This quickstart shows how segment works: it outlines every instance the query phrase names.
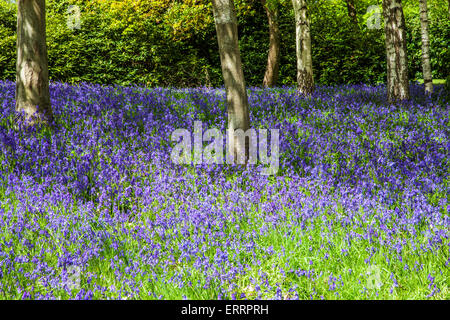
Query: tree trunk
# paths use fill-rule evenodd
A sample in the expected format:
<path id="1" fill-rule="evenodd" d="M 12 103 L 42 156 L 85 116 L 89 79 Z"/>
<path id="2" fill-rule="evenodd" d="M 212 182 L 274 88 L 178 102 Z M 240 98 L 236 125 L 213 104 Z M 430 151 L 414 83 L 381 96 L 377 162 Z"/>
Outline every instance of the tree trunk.
<path id="1" fill-rule="evenodd" d="M 280 40 L 281 36 L 278 24 L 278 9 L 277 5 L 273 1 L 269 3 L 265 0 L 261 0 L 263 6 L 267 14 L 269 27 L 269 50 L 266 71 L 264 76 L 263 85 L 265 87 L 272 87 L 276 85 L 278 79 L 280 58 Z"/>
<path id="2" fill-rule="evenodd" d="M 249 145 L 244 138 L 244 143 L 239 139 L 235 139 L 235 130 L 242 129 L 245 133 L 249 128 L 250 119 L 249 121 L 248 101 L 239 48 L 238 39 L 237 20 L 233 0 L 212 0 L 213 9 L 219 49 L 222 70 L 226 92 L 228 115 L 228 155 L 238 159 L 238 154 L 244 154 L 246 164 L 249 156 Z"/>
<path id="3" fill-rule="evenodd" d="M 383 11 L 385 26 L 385 35 L 387 66 L 387 92 L 389 103 L 398 100 L 410 99 L 409 87 L 406 39 L 405 22 L 403 13 L 401 0 L 383 0 Z"/>
<path id="4" fill-rule="evenodd" d="M 358 26 L 357 15 L 356 8 L 354 2 L 354 0 L 346 0 L 348 12 L 348 15 L 351 19 L 353 23 L 357 28 Z"/>
<path id="5" fill-rule="evenodd" d="M 428 25 L 429 25 L 428 21 L 427 4 L 426 0 L 419 0 L 420 12 L 421 31 L 422 51 L 422 62 L 423 76 L 425 88 L 425 91 L 430 94 L 433 92 L 432 76 L 431 72 L 430 55 L 430 45 L 428 33 Z"/>
<path id="6" fill-rule="evenodd" d="M 25 113 L 25 120 L 29 121 L 29 124 L 38 123 L 47 123 L 52 124 L 53 118 L 50 101 L 48 71 L 48 63 L 46 39 L 45 6 L 45 0 L 18 0 L 17 21 L 17 54 L 16 77 L 16 111 Z"/>
<path id="7" fill-rule="evenodd" d="M 297 73 L 298 91 L 305 95 L 310 95 L 314 90 L 314 83 L 312 65 L 312 52 L 311 48 L 310 25 L 307 6 L 307 0 L 292 0 L 295 15 L 296 25 L 296 42 L 297 64 Z"/>

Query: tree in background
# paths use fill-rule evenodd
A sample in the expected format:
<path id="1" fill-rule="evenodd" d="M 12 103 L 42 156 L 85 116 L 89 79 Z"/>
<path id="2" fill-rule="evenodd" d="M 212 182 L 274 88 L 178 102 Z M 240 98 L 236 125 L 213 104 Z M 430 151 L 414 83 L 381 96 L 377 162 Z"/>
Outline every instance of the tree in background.
<path id="1" fill-rule="evenodd" d="M 226 92 L 228 116 L 228 153 L 236 160 L 245 154 L 245 163 L 247 163 L 249 155 L 249 145 L 245 140 L 235 139 L 235 130 L 241 129 L 245 132 L 249 127 L 250 123 L 248 105 L 248 100 L 241 60 L 238 39 L 237 20 L 233 0 L 212 0 L 214 17 L 218 41 L 221 65 Z"/>
<path id="2" fill-rule="evenodd" d="M 348 15 L 351 19 L 351 20 L 356 27 L 359 28 L 358 25 L 357 15 L 356 8 L 354 1 L 355 0 L 346 0 Z"/>
<path id="3" fill-rule="evenodd" d="M 385 25 L 385 37 L 387 64 L 387 90 L 388 100 L 391 102 L 398 100 L 410 99 L 409 89 L 408 68 L 405 23 L 401 0 L 383 0 L 383 13 Z"/>
<path id="4" fill-rule="evenodd" d="M 53 116 L 50 102 L 48 69 L 48 63 L 46 39 L 45 6 L 45 0 L 18 0 L 17 15 L 17 53 L 16 76 L 16 112 L 25 112 L 25 118 L 30 124 L 37 123 L 42 123 L 53 124 Z"/>
<path id="5" fill-rule="evenodd" d="M 420 12 L 421 33 L 422 51 L 422 62 L 423 76 L 425 88 L 426 92 L 431 94 L 433 91 L 432 76 L 431 72 L 430 55 L 430 44 L 428 32 L 429 28 L 428 16 L 427 5 L 427 0 L 419 0 Z"/>
<path id="6" fill-rule="evenodd" d="M 297 66 L 297 75 L 298 91 L 305 95 L 310 95 L 314 90 L 314 84 L 312 64 L 312 55 L 310 31 L 310 22 L 308 14 L 307 0 L 292 0 L 294 10 L 296 25 L 296 44 Z"/>
<path id="7" fill-rule="evenodd" d="M 280 30 L 278 24 L 278 15 L 279 13 L 277 0 L 260 0 L 266 12 L 268 20 L 269 28 L 269 49 L 266 69 L 263 81 L 263 87 L 272 87 L 276 85 L 278 78 L 279 73 L 280 55 L 280 43 L 281 37 Z"/>

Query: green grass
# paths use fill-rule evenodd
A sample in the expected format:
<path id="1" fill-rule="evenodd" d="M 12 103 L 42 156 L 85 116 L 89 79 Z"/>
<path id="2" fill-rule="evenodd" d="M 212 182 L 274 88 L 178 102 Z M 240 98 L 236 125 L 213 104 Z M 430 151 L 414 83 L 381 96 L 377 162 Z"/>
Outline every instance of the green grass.
<path id="1" fill-rule="evenodd" d="M 446 82 L 446 80 L 444 79 L 432 79 L 432 83 L 435 84 L 445 84 Z M 423 84 L 424 82 L 424 80 L 422 79 L 417 79 L 414 81 L 420 82 L 418 83 Z"/>

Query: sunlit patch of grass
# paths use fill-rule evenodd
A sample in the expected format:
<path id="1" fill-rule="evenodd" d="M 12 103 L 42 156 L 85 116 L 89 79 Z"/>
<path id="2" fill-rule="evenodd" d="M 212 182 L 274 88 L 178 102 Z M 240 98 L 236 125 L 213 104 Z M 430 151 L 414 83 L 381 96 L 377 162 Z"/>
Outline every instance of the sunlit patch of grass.
<path id="1" fill-rule="evenodd" d="M 444 79 L 432 79 L 432 83 L 435 84 L 445 84 L 446 82 L 446 80 Z M 420 82 L 418 83 L 422 84 L 424 83 L 424 79 L 417 79 L 414 81 Z"/>

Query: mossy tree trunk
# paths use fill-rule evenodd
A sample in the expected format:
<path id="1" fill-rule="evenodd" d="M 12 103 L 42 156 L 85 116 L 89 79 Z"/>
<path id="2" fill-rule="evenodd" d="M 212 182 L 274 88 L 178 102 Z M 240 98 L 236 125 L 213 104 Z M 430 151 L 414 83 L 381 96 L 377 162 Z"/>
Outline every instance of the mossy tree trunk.
<path id="1" fill-rule="evenodd" d="M 410 99 L 408 72 L 408 63 L 406 41 L 405 21 L 402 6 L 401 0 L 383 0 L 383 13 L 385 25 L 385 35 L 387 66 L 387 94 L 389 102 L 400 100 Z"/>
<path id="2" fill-rule="evenodd" d="M 314 90 L 314 84 L 312 64 L 312 53 L 310 31 L 310 22 L 308 14 L 307 0 L 292 0 L 296 23 L 296 44 L 297 66 L 297 73 L 298 91 L 305 95 L 310 95 Z"/>
<path id="3" fill-rule="evenodd" d="M 17 4 L 18 8 L 17 13 L 17 54 L 16 77 L 16 111 L 25 113 L 25 119 L 31 124 L 38 122 L 49 124 L 53 124 L 53 116 L 50 102 L 46 37 L 45 0 L 18 0 Z"/>
<path id="4" fill-rule="evenodd" d="M 241 139 L 235 139 L 235 130 L 242 129 L 244 132 L 248 130 L 250 123 L 248 105 L 248 100 L 238 42 L 238 34 L 236 14 L 233 0 L 212 0 L 213 9 L 219 49 L 222 71 L 226 92 L 228 116 L 228 137 L 229 141 L 228 150 L 229 154 L 234 156 L 234 160 L 238 159 L 238 155 L 244 154 L 247 164 L 248 157 L 249 143 L 244 139 L 243 144 Z"/>
<path id="5" fill-rule="evenodd" d="M 279 73 L 280 55 L 280 41 L 281 37 L 280 30 L 278 24 L 278 16 L 279 12 L 277 3 L 275 2 L 278 0 L 260 0 L 266 12 L 268 18 L 269 30 L 269 49 L 268 56 L 267 65 L 263 81 L 263 87 L 271 87 L 276 86 L 278 78 Z"/>
<path id="6" fill-rule="evenodd" d="M 425 88 L 425 91 L 430 94 L 433 92 L 432 75 L 431 71 L 430 56 L 430 47 L 429 34 L 428 32 L 429 28 L 429 24 L 427 8 L 427 0 L 419 0 L 420 12 L 421 31 L 422 53 L 422 62 L 423 76 Z"/>

